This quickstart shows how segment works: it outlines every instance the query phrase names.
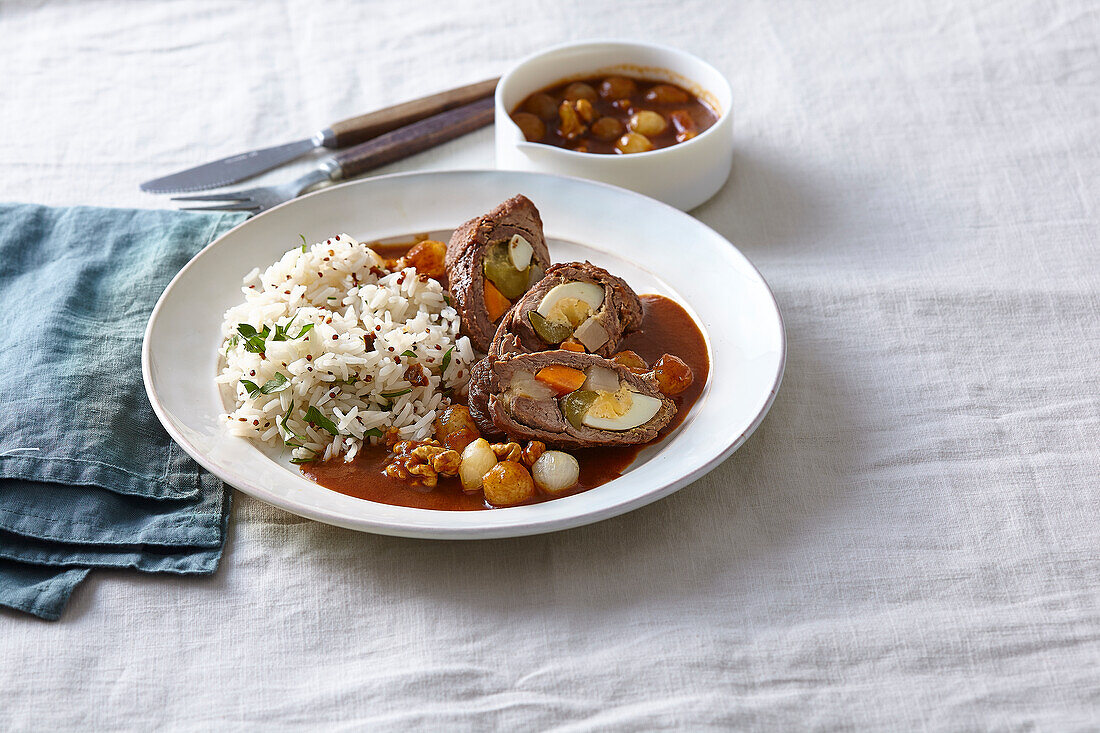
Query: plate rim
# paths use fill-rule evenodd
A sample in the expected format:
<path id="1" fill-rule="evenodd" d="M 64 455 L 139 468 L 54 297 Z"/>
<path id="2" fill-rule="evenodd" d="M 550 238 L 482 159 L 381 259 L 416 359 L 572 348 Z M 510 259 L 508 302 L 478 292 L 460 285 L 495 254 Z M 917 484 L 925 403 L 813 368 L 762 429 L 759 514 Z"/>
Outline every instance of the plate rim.
<path id="1" fill-rule="evenodd" d="M 473 540 L 525 536 L 554 532 L 595 523 L 621 515 L 664 498 L 713 470 L 746 442 L 769 413 L 783 381 L 787 359 L 787 337 L 783 312 L 772 288 L 755 264 L 722 234 L 688 213 L 642 194 L 598 181 L 563 175 L 490 169 L 452 169 L 432 171 L 407 171 L 346 181 L 297 197 L 241 222 L 223 233 L 194 254 L 164 288 L 148 318 L 143 335 L 141 358 L 142 378 L 147 397 L 160 423 L 172 439 L 200 465 L 231 487 L 265 503 L 299 516 L 348 529 L 382 535 L 429 539 Z M 438 528 L 397 524 L 390 520 L 351 518 L 324 508 L 305 505 L 267 493 L 261 487 L 248 486 L 247 479 L 215 464 L 176 427 L 153 387 L 150 338 L 155 324 L 168 295 L 202 255 L 238 229 L 275 211 L 339 188 L 402 178 L 496 174 L 555 179 L 563 182 L 609 189 L 618 195 L 636 197 L 649 206 L 657 206 L 679 216 L 686 216 L 732 247 L 760 281 L 775 311 L 779 329 L 778 362 L 768 395 L 748 426 L 714 457 L 670 482 L 612 505 L 553 519 L 488 527 L 462 527 Z M 418 512 L 446 515 L 454 512 L 418 508 Z"/>

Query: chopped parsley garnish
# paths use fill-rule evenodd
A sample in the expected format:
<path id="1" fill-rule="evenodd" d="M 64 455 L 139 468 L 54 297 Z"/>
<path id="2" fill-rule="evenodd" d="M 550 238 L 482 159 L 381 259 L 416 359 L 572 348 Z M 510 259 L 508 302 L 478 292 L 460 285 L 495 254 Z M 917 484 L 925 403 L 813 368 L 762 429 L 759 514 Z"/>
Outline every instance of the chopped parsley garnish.
<path id="1" fill-rule="evenodd" d="M 279 422 L 279 426 L 283 432 L 289 434 L 294 435 L 293 431 L 290 431 L 286 424 L 292 411 L 294 407 L 294 401 L 292 400 L 289 405 L 287 411 L 284 415 Z"/>
<path id="2" fill-rule="evenodd" d="M 266 395 L 276 393 L 287 389 L 290 385 L 290 379 L 281 373 L 276 373 L 274 377 L 263 384 L 262 386 L 258 386 L 254 383 L 248 380 L 241 380 L 241 384 L 248 390 L 248 394 L 250 398 L 254 398 L 261 394 Z"/>
<path id="3" fill-rule="evenodd" d="M 291 321 L 284 325 L 275 324 L 275 330 L 271 337 L 271 341 L 283 341 L 287 340 L 287 331 L 293 322 L 293 318 Z"/>
<path id="4" fill-rule="evenodd" d="M 254 327 L 247 323 L 238 324 L 237 331 L 240 337 L 244 339 L 244 345 L 246 350 L 252 353 L 263 354 L 266 350 L 266 342 L 269 338 L 273 341 L 280 341 L 297 340 L 314 328 L 314 324 L 307 324 L 303 326 L 296 336 L 289 333 L 294 318 L 286 324 L 282 325 L 276 324 L 274 333 L 265 325 L 262 330 L 257 331 Z M 236 342 L 231 340 L 231 347 L 236 346 Z"/>
<path id="5" fill-rule="evenodd" d="M 307 242 L 303 234 L 299 235 L 302 241 L 301 250 L 304 254 L 307 250 Z"/>
<path id="6" fill-rule="evenodd" d="M 394 405 L 393 400 L 398 397 L 412 392 L 412 388 L 406 388 L 402 390 L 381 393 L 381 397 L 385 398 L 387 401 L 380 406 L 383 411 L 391 411 Z"/>
<path id="7" fill-rule="evenodd" d="M 364 432 L 364 437 L 377 437 L 379 438 L 384 437 L 384 433 L 381 429 L 377 428 L 372 428 Z"/>
<path id="8" fill-rule="evenodd" d="M 276 324 L 275 331 L 271 338 L 272 341 L 278 341 L 297 340 L 313 329 L 314 324 L 305 324 L 296 336 L 290 334 L 290 329 L 295 318 L 293 318 L 283 326 Z"/>
<path id="9" fill-rule="evenodd" d="M 454 345 L 448 349 L 448 350 L 443 357 L 441 364 L 440 373 L 441 375 L 445 373 L 451 361 Z"/>
<path id="10" fill-rule="evenodd" d="M 282 433 L 300 441 L 305 441 L 307 437 L 296 433 L 289 429 L 287 425 L 287 421 L 292 413 L 294 408 L 294 403 L 292 399 L 289 405 L 286 413 L 279 422 Z M 294 448 L 305 448 L 299 443 L 295 443 L 290 439 L 284 437 L 284 445 Z"/>
<path id="11" fill-rule="evenodd" d="M 407 350 L 403 352 L 402 351 L 401 356 L 412 358 L 417 358 L 417 354 L 413 351 L 411 350 Z"/>
<path id="12" fill-rule="evenodd" d="M 311 405 L 306 412 L 304 416 L 305 421 L 318 426 L 335 436 L 339 434 L 336 424 L 324 416 L 316 407 Z"/>
<path id="13" fill-rule="evenodd" d="M 260 388 L 260 394 L 272 394 L 282 391 L 290 386 L 290 379 L 281 373 L 276 373 L 274 377 L 266 382 Z"/>
<path id="14" fill-rule="evenodd" d="M 264 353 L 266 340 L 270 333 L 268 327 L 264 326 L 262 330 L 258 331 L 252 326 L 246 323 L 242 323 L 237 325 L 237 332 L 244 340 L 244 346 L 247 351 L 260 354 Z"/>

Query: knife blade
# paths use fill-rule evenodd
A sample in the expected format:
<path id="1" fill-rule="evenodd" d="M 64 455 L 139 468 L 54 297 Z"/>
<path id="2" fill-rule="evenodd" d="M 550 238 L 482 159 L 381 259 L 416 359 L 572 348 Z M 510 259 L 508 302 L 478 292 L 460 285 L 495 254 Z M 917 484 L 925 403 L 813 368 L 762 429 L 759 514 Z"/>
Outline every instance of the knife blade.
<path id="1" fill-rule="evenodd" d="M 157 194 L 196 191 L 225 186 L 260 174 L 298 158 L 322 145 L 317 134 L 308 139 L 234 155 L 159 178 L 140 183 L 140 189 L 145 192 Z"/>
<path id="2" fill-rule="evenodd" d="M 357 144 L 407 125 L 490 96 L 494 93 L 498 77 L 420 98 L 335 123 L 306 139 L 234 155 L 141 183 L 140 190 L 156 194 L 198 191 L 224 186 L 247 179 L 296 159 L 319 147 L 338 149 Z"/>

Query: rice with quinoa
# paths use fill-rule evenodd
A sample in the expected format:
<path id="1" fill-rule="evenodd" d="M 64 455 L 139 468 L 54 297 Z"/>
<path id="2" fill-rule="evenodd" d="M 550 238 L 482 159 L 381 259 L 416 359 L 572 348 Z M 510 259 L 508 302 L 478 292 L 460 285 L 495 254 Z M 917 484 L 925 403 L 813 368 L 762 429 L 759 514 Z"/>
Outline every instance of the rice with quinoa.
<path id="1" fill-rule="evenodd" d="M 227 310 L 222 328 L 224 364 L 216 380 L 231 392 L 236 407 L 224 417 L 229 433 L 271 445 L 291 447 L 293 462 L 341 456 L 349 462 L 365 443 L 378 443 L 388 429 L 396 427 L 402 440 L 422 440 L 431 436 L 436 415 L 467 384 L 474 353 L 468 338 L 459 336 L 460 319 L 438 281 L 417 274 L 414 268 L 388 273 L 382 256 L 344 233 L 320 243 L 294 247 L 263 272 L 256 268 L 243 279 L 244 302 Z"/>

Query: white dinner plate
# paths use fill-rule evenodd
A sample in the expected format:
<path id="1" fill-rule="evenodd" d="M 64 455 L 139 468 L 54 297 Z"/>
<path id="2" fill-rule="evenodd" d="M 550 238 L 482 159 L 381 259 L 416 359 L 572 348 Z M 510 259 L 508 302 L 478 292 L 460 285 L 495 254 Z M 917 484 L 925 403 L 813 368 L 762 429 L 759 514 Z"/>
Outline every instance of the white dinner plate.
<path id="1" fill-rule="evenodd" d="M 496 171 L 453 171 L 382 176 L 328 188 L 294 200 L 244 222 L 202 250 L 170 283 L 151 314 L 143 346 L 143 376 L 152 407 L 171 436 L 201 465 L 231 485 L 263 501 L 308 518 L 353 529 L 411 537 L 464 539 L 514 536 L 554 531 L 602 520 L 658 500 L 705 474 L 727 458 L 758 426 L 773 401 L 784 369 L 785 339 L 780 313 L 771 291 L 759 273 L 730 242 L 689 215 L 641 195 L 595 182 L 540 174 Z M 658 293 L 678 301 L 696 319 L 708 342 L 711 370 L 706 388 L 683 424 L 657 444 L 646 448 L 623 476 L 592 490 L 539 504 L 483 511 L 451 512 L 393 506 L 355 498 L 325 488 L 302 476 L 286 455 L 263 450 L 247 440 L 228 436 L 219 418 L 226 410 L 216 383 L 223 313 L 242 300 L 241 278 L 254 267 L 264 268 L 300 242 L 299 233 L 312 243 L 344 231 L 363 242 L 427 232 L 445 236 L 458 225 L 520 192 L 531 198 L 541 213 L 553 262 L 586 259 L 624 278 L 638 293 Z"/>

